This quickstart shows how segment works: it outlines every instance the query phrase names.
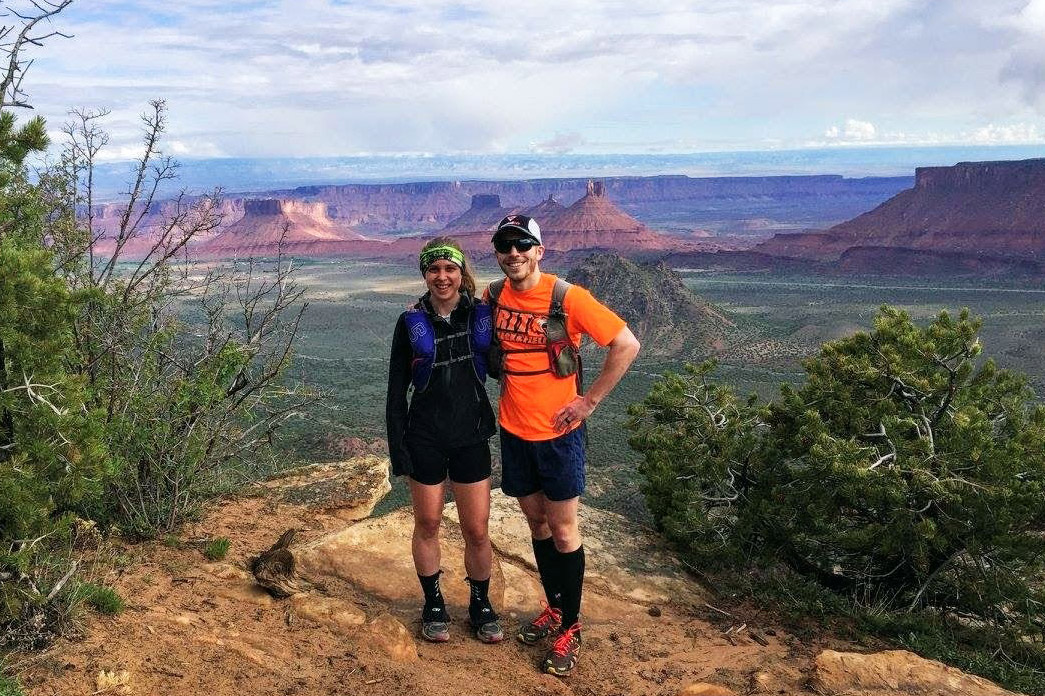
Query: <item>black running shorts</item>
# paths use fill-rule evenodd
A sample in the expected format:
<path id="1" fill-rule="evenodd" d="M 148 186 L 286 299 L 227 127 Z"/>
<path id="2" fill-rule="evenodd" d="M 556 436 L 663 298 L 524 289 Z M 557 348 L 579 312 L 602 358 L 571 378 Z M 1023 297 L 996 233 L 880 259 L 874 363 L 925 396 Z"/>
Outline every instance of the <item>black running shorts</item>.
<path id="1" fill-rule="evenodd" d="M 491 455 L 488 441 L 460 447 L 441 447 L 428 444 L 411 443 L 408 439 L 407 444 L 413 470 L 409 477 L 422 484 L 429 485 L 441 484 L 449 475 L 450 480 L 456 483 L 466 484 L 478 482 L 491 477 Z"/>

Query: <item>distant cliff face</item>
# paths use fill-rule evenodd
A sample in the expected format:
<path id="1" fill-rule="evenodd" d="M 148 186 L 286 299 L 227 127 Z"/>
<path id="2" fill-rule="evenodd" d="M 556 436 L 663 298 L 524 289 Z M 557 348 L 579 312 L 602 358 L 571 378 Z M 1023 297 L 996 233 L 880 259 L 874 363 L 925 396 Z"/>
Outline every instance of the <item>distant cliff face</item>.
<path id="1" fill-rule="evenodd" d="M 759 252 L 776 256 L 824 261 L 838 261 L 851 249 L 873 248 L 878 251 L 848 254 L 846 263 L 857 267 L 859 258 L 883 260 L 886 256 L 882 249 L 919 250 L 918 261 L 910 260 L 904 265 L 931 266 L 929 255 L 949 255 L 950 260 L 969 265 L 980 259 L 1045 262 L 1045 158 L 1022 161 L 963 163 L 950 167 L 919 168 L 916 173 L 915 187 L 898 194 L 873 210 L 821 233 L 779 235 L 755 248 Z"/>
<path id="2" fill-rule="evenodd" d="M 281 244 L 298 252 L 314 247 L 320 249 L 324 243 L 358 240 L 363 238 L 346 226 L 337 224 L 328 217 L 326 203 L 284 199 L 254 199 L 244 201 L 244 215 L 216 237 L 200 245 L 198 250 L 205 255 L 219 253 L 231 256 L 244 256 L 275 253 Z"/>
<path id="3" fill-rule="evenodd" d="M 495 194 L 477 194 L 472 196 L 472 202 L 470 208 L 461 215 L 449 222 L 443 230 L 450 232 L 460 231 L 469 232 L 480 230 L 492 230 L 502 218 L 517 209 L 501 207 L 500 196 Z"/>
<path id="4" fill-rule="evenodd" d="M 584 287 L 623 318 L 643 344 L 643 353 L 657 355 L 687 355 L 702 356 L 725 349 L 733 322 L 709 303 L 697 296 L 684 285 L 679 275 L 664 264 L 636 264 L 616 254 L 594 254 L 570 270 L 566 280 Z"/>
<path id="5" fill-rule="evenodd" d="M 243 202 L 244 214 L 248 216 L 285 216 L 299 215 L 313 218 L 317 221 L 328 221 L 329 217 L 326 204 L 321 202 L 310 202 L 298 200 L 269 198 L 270 199 L 248 199 Z"/>
<path id="6" fill-rule="evenodd" d="M 791 211 L 801 203 L 803 220 L 841 220 L 877 204 L 910 183 L 910 177 L 848 179 L 838 176 L 710 177 L 704 178 L 670 175 L 645 177 L 618 177 L 603 179 L 605 194 L 630 214 L 646 220 L 652 214 L 661 218 L 680 219 L 695 210 L 750 210 L 755 217 L 764 214 L 764 207 Z M 548 178 L 514 181 L 468 181 L 308 186 L 273 192 L 273 196 L 326 202 L 332 218 L 367 234 L 389 235 L 436 232 L 475 206 L 474 196 L 499 196 L 500 204 L 512 210 L 526 210 L 552 198 L 558 201 L 576 201 L 586 194 L 588 178 Z M 555 209 L 542 208 L 544 217 Z"/>

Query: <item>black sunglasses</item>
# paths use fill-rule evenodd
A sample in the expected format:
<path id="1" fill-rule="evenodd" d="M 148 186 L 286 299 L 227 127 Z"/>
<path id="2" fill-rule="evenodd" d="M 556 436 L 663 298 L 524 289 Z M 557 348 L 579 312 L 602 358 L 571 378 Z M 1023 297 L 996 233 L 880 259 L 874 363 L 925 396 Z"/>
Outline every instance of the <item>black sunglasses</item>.
<path id="1" fill-rule="evenodd" d="M 525 253 L 534 247 L 540 245 L 537 241 L 528 237 L 513 239 L 498 238 L 493 242 L 495 250 L 499 253 L 504 254 L 508 254 L 513 246 L 520 253 Z"/>

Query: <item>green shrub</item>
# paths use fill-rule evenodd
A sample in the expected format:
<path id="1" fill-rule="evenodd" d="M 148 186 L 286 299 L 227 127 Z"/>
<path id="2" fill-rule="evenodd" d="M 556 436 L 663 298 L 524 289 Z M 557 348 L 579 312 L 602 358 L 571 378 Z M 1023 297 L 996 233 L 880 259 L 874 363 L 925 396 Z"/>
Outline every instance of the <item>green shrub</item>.
<path id="1" fill-rule="evenodd" d="M 6 676 L 0 671 L 0 696 L 25 696 L 25 692 L 21 688 L 17 680 L 13 677 Z"/>
<path id="2" fill-rule="evenodd" d="M 963 310 L 956 319 L 943 312 L 926 327 L 917 327 L 903 311 L 884 307 L 876 314 L 873 331 L 825 344 L 820 353 L 804 362 L 806 378 L 801 387 L 781 386 L 780 398 L 771 404 L 738 397 L 730 387 L 712 381 L 713 363 L 687 367 L 683 374 L 666 374 L 633 412 L 631 445 L 645 457 L 640 469 L 649 508 L 661 529 L 698 563 L 707 568 L 780 563 L 866 609 L 882 614 L 928 611 L 971 619 L 1000 636 L 1042 636 L 1045 558 L 1045 407 L 1036 403 L 1024 377 L 980 358 L 979 322 Z"/>
<path id="3" fill-rule="evenodd" d="M 125 602 L 115 590 L 106 586 L 94 583 L 86 582 L 79 585 L 78 591 L 84 602 L 100 613 L 110 616 L 120 613 L 125 608 Z"/>
<path id="4" fill-rule="evenodd" d="M 223 560 L 226 556 L 232 542 L 226 537 L 218 537 L 207 543 L 203 550 L 204 557 L 212 561 L 216 561 Z"/>

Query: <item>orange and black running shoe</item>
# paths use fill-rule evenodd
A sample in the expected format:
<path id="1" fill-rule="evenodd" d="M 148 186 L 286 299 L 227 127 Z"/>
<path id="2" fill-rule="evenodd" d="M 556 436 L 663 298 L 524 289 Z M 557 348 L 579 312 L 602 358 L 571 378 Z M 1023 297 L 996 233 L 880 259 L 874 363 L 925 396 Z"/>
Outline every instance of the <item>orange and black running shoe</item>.
<path id="1" fill-rule="evenodd" d="M 560 677 L 568 676 L 576 666 L 581 642 L 580 623 L 576 623 L 561 631 L 556 638 L 552 648 L 548 652 L 544 661 L 544 671 Z"/>
<path id="2" fill-rule="evenodd" d="M 559 630 L 561 626 L 561 611 L 542 602 L 543 611 L 528 623 L 522 626 L 516 636 L 519 641 L 527 645 L 535 645 L 549 635 Z"/>

